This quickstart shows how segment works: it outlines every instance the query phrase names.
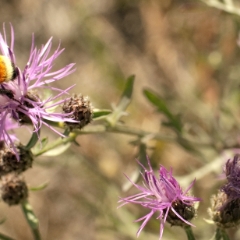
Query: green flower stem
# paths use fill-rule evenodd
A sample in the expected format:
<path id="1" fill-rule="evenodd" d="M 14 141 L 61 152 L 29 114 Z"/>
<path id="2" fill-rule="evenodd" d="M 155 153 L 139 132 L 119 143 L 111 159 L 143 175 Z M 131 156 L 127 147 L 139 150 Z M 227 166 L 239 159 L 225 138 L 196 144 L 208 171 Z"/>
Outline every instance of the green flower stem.
<path id="1" fill-rule="evenodd" d="M 34 240 L 41 240 L 40 232 L 39 231 L 38 220 L 34 213 L 32 209 L 32 207 L 27 200 L 26 200 L 22 202 L 21 205 L 23 212 L 28 224 L 31 229 L 32 233 L 34 237 Z"/>
<path id="2" fill-rule="evenodd" d="M 35 156 L 38 156 L 63 144 L 66 143 L 74 141 L 78 135 L 92 134 L 105 133 L 114 133 L 125 134 L 135 136 L 137 136 L 141 138 L 145 137 L 149 137 L 149 139 L 153 139 L 157 140 L 170 142 L 174 142 L 178 141 L 178 137 L 176 136 L 164 136 L 158 133 L 155 133 L 144 131 L 140 129 L 136 129 L 128 126 L 118 124 L 112 127 L 110 126 L 100 125 L 94 125 L 86 126 L 84 129 L 80 130 L 74 130 L 74 132 L 71 132 L 70 135 L 64 138 L 60 138 L 48 145 L 42 149 L 34 153 Z M 181 139 L 195 146 L 202 147 L 212 147 L 211 143 L 201 143 L 197 142 L 189 141 L 185 139 Z M 64 128 L 64 125 L 60 122 L 57 126 L 56 122 L 54 125 L 59 127 Z M 52 122 L 48 122 L 49 125 Z"/>
<path id="3" fill-rule="evenodd" d="M 3 240 L 14 240 L 14 239 L 5 235 L 1 233 L 0 234 L 0 239 Z"/>
<path id="4" fill-rule="evenodd" d="M 225 230 L 221 228 L 218 228 L 216 229 L 215 240 L 222 240 L 220 239 L 226 240 L 230 240 L 230 239 L 227 234 Z"/>
<path id="5" fill-rule="evenodd" d="M 186 231 L 187 239 L 190 240 L 195 240 L 194 234 L 193 234 L 191 226 L 186 226 L 185 228 L 184 226 L 185 233 Z"/>
<path id="6" fill-rule="evenodd" d="M 215 235 L 214 240 L 221 240 L 222 238 L 221 232 L 219 228 L 217 228 L 216 231 Z"/>
<path id="7" fill-rule="evenodd" d="M 48 145 L 37 152 L 33 152 L 35 156 L 39 156 L 50 150 L 55 149 L 57 147 L 63 145 L 61 144 L 65 144 L 69 142 L 73 142 L 77 136 L 78 135 L 74 133 L 70 133 L 70 135 L 68 137 L 64 138 L 59 138 L 55 141 L 49 144 Z"/>
<path id="8" fill-rule="evenodd" d="M 165 136 L 161 134 L 145 131 L 124 125 L 116 124 L 115 126 L 111 127 L 112 126 L 96 125 L 92 126 L 88 126 L 82 130 L 76 130 L 75 132 L 79 134 L 83 134 L 102 133 L 102 132 L 117 133 L 131 135 L 141 137 L 141 138 L 144 137 L 148 136 L 156 140 L 172 142 L 177 140 L 179 138 L 176 136 Z M 207 147 L 212 143 L 203 143 L 203 144 L 191 141 L 190 143 L 193 144 L 197 144 L 197 146 L 200 146 Z"/>
<path id="9" fill-rule="evenodd" d="M 115 124 L 114 126 L 99 124 L 100 125 L 89 125 L 84 128 L 85 129 L 79 130 L 75 130 L 74 133 L 75 131 L 78 135 L 80 134 L 84 134 L 103 133 L 103 132 L 120 133 L 130 135 L 138 136 L 140 137 L 151 136 L 153 139 L 165 141 L 171 141 L 169 142 L 175 141 L 179 139 L 176 135 L 170 136 L 165 136 L 158 133 L 156 133 L 145 131 L 128 126 L 119 124 Z M 189 143 L 199 147 L 212 147 L 212 142 L 208 142 L 202 143 L 200 142 L 182 138 L 182 140 L 184 140 Z M 54 127 L 65 129 L 65 124 L 62 122 L 54 122 L 46 120 L 45 121 L 45 122 Z"/>

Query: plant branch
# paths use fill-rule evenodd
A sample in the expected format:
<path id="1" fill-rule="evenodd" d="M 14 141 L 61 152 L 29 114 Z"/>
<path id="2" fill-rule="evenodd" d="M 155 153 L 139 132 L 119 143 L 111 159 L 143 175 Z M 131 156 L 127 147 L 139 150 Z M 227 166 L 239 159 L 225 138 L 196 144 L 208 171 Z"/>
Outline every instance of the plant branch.
<path id="1" fill-rule="evenodd" d="M 77 135 L 75 133 L 71 133 L 68 137 L 64 138 L 59 138 L 56 140 L 49 144 L 45 147 L 38 151 L 33 151 L 33 153 L 35 156 L 39 156 L 50 150 L 54 149 L 59 146 L 63 144 L 65 144 L 69 142 L 73 142 L 75 139 Z"/>
<path id="2" fill-rule="evenodd" d="M 41 240 L 41 238 L 38 225 L 38 220 L 34 213 L 32 209 L 32 207 L 26 199 L 25 201 L 23 201 L 21 205 L 22 209 L 23 212 L 28 224 L 31 229 L 32 233 L 34 237 L 34 240 Z"/>
<path id="3" fill-rule="evenodd" d="M 33 155 L 37 156 L 41 155 L 48 151 L 53 149 L 63 144 L 74 141 L 78 135 L 92 134 L 105 133 L 116 133 L 129 135 L 136 136 L 140 138 L 149 137 L 149 139 L 153 139 L 161 141 L 170 142 L 179 142 L 179 137 L 177 136 L 171 135 L 173 136 L 168 135 L 168 136 L 157 133 L 150 132 L 139 129 L 134 128 L 124 125 L 116 124 L 115 126 L 95 125 L 91 125 L 86 127 L 82 130 L 74 130 L 76 131 L 70 133 L 70 135 L 64 138 L 60 138 L 53 142 L 49 144 L 45 147 L 38 151 L 35 151 Z M 209 142 L 202 143 L 188 140 L 183 138 L 180 140 L 184 140 L 188 143 L 194 146 L 201 147 L 212 147 L 212 144 Z"/>
<path id="4" fill-rule="evenodd" d="M 189 226 L 185 227 L 184 228 L 184 229 L 186 233 L 188 240 L 195 240 L 195 238 L 191 227 Z"/>

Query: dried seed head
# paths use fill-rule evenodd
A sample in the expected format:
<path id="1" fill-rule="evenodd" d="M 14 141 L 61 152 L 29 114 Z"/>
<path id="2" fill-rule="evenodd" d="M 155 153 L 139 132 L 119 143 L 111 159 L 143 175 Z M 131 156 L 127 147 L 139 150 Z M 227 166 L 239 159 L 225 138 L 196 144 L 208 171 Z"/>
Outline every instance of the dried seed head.
<path id="1" fill-rule="evenodd" d="M 14 173 L 10 173 L 2 177 L 1 192 L 1 197 L 4 202 L 11 206 L 11 205 L 15 205 L 20 203 L 28 197 L 28 189 L 24 180 L 18 175 Z"/>
<path id="2" fill-rule="evenodd" d="M 70 114 L 69 117 L 70 118 L 73 120 L 79 121 L 77 122 L 65 122 L 65 124 L 71 129 L 69 130 L 76 129 L 80 129 L 84 127 L 86 125 L 91 122 L 92 118 L 93 110 L 93 108 L 90 101 L 89 101 L 88 97 L 84 97 L 81 95 L 75 95 L 65 102 L 62 108 L 64 113 Z"/>
<path id="3" fill-rule="evenodd" d="M 195 216 L 195 209 L 193 206 L 193 204 L 187 204 L 179 200 L 172 203 L 172 207 L 181 217 L 187 221 L 191 221 Z M 180 226 L 184 227 L 189 225 L 184 222 L 170 209 L 167 218 L 167 222 L 168 222 L 173 226 Z"/>
<path id="4" fill-rule="evenodd" d="M 209 209 L 209 213 L 211 217 L 211 218 L 219 227 L 224 228 L 228 228 L 238 226 L 240 223 L 240 199 L 238 198 L 232 199 L 234 198 L 229 198 L 224 192 L 220 191 L 219 191 L 217 195 L 214 195 L 211 199 L 211 208 Z"/>
<path id="5" fill-rule="evenodd" d="M 21 145 L 16 146 L 19 156 L 19 160 L 18 160 L 15 152 L 14 151 L 3 144 L 0 149 L 0 176 L 2 176 L 10 172 L 13 172 L 20 173 L 26 170 L 31 167 L 32 167 L 33 157 L 33 156 L 30 150 L 27 150 Z"/>

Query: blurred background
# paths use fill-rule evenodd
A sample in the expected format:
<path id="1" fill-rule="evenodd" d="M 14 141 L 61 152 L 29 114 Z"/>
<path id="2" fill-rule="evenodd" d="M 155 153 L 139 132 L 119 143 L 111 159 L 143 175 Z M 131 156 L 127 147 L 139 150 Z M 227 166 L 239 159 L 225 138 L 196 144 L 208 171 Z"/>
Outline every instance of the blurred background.
<path id="1" fill-rule="evenodd" d="M 208 6 L 200 1 L 180 0 L 88 0 L 48 1 L 10 0 L 1 2 L 0 15 L 0 24 L 5 22 L 9 33 L 8 22 L 12 23 L 15 33 L 15 52 L 18 66 L 24 68 L 28 59 L 31 45 L 32 33 L 34 33 L 36 46 L 44 44 L 53 36 L 53 50 L 57 48 L 59 41 L 65 50 L 56 62 L 56 69 L 72 62 L 76 63 L 76 72 L 56 83 L 58 87 L 66 88 L 73 84 L 77 84 L 70 92 L 88 95 L 95 108 L 111 109 L 119 100 L 128 76 L 134 74 L 136 78 L 132 102 L 127 111 L 129 115 L 122 119 L 125 125 L 151 132 L 159 132 L 166 135 L 172 132 L 162 125 L 163 118 L 147 100 L 143 95 L 143 89 L 152 89 L 166 100 L 170 109 L 177 114 L 182 114 L 185 130 L 200 143 L 206 140 L 212 147 L 198 149 L 198 145 L 193 147 L 198 153 L 176 142 L 157 141 L 150 138 L 140 141 L 136 137 L 123 134 L 105 133 L 79 136 L 77 140 L 80 146 L 72 145 L 68 151 L 56 157 L 38 156 L 33 167 L 23 175 L 31 188 L 48 181 L 48 188 L 38 192 L 30 192 L 30 201 L 39 219 L 43 240 L 63 239 L 100 240 L 114 239 L 119 240 L 135 240 L 139 223 L 132 222 L 146 213 L 146 209 L 130 205 L 117 209 L 119 196 L 129 196 L 135 189 L 125 192 L 123 187 L 127 181 L 123 173 L 130 176 L 139 171 L 135 159 L 146 154 L 150 156 L 153 166 L 157 169 L 161 163 L 168 168 L 172 167 L 175 175 L 182 178 L 215 159 L 226 149 L 239 146 L 239 88 L 240 70 L 239 66 L 240 52 L 237 44 L 240 22 L 240 17 Z M 193 222 L 198 227 L 194 229 L 197 239 L 211 239 L 215 227 L 204 222 L 203 218 L 208 218 L 207 208 L 210 204 L 210 197 L 220 185 L 218 177 L 222 170 L 223 161 L 213 167 L 215 172 L 210 171 L 197 179 L 194 195 L 203 199 L 198 216 Z M 33 239 L 19 206 L 9 207 L 1 202 L 0 218 L 7 218 L 0 231 L 18 240 L 28 240 Z M 151 240 L 158 239 L 159 229 L 159 220 L 151 219 L 138 239 L 147 239 Z M 185 239 L 185 233 L 179 228 L 171 227 L 167 224 L 163 239 Z M 50 139 L 57 138 L 56 134 L 42 131 L 42 138 L 51 134 Z M 237 239 L 238 232 L 233 230 L 231 239 Z M 188 184 L 195 178 L 194 173 L 189 180 Z M 222 118 L 221 112 L 228 113 Z"/>

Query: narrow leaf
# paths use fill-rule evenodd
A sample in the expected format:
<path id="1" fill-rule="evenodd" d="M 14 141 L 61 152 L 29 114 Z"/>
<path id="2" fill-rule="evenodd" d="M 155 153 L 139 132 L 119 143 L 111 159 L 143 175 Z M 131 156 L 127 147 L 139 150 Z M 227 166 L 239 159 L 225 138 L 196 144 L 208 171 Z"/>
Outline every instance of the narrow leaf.
<path id="1" fill-rule="evenodd" d="M 40 134 L 40 130 L 37 132 L 33 132 L 33 133 L 30 140 L 29 141 L 26 146 L 23 147 L 28 150 L 29 150 L 35 146 L 39 139 Z"/>
<path id="2" fill-rule="evenodd" d="M 32 191 L 39 191 L 44 189 L 48 186 L 49 182 L 46 182 L 36 187 L 30 187 L 29 190 Z"/>
<path id="3" fill-rule="evenodd" d="M 172 116 L 172 115 L 167 106 L 165 102 L 162 98 L 151 91 L 147 90 L 144 90 L 144 94 L 151 103 L 155 105 L 158 109 L 158 111 L 163 113 L 169 118 L 173 117 Z"/>
<path id="4" fill-rule="evenodd" d="M 48 138 L 46 137 L 42 139 L 41 142 L 41 148 L 44 148 L 48 143 Z"/>
<path id="5" fill-rule="evenodd" d="M 44 153 L 43 156 L 47 156 L 52 157 L 58 156 L 66 151 L 71 145 L 71 143 L 69 142 L 64 144 L 63 144 L 59 146 Z"/>
<path id="6" fill-rule="evenodd" d="M 113 111 L 106 109 L 94 109 L 93 112 L 93 119 L 94 119 L 104 116 L 108 115 Z"/>
<path id="7" fill-rule="evenodd" d="M 156 106 L 158 111 L 162 113 L 167 117 L 168 121 L 169 122 L 164 122 L 164 125 L 170 127 L 171 127 L 178 131 L 177 132 L 181 133 L 182 129 L 182 125 L 181 120 L 179 115 L 176 115 L 172 114 L 168 107 L 163 98 L 162 98 L 152 91 L 148 90 L 144 90 L 144 94 L 149 101 L 155 106 Z"/>
<path id="8" fill-rule="evenodd" d="M 115 108 L 114 108 L 113 112 L 106 117 L 106 120 L 111 124 L 109 125 L 114 126 L 120 118 L 124 115 L 126 115 L 125 111 L 130 103 L 133 91 L 134 81 L 135 75 L 134 77 L 133 75 L 128 78 L 122 95 L 119 102 Z"/>
<path id="9" fill-rule="evenodd" d="M 134 81 L 135 77 L 136 76 L 132 75 L 127 79 L 127 83 L 126 83 L 124 91 L 121 97 L 121 101 L 120 101 L 121 103 L 122 99 L 126 98 L 130 100 L 132 96 Z"/>
<path id="10" fill-rule="evenodd" d="M 117 109 L 123 111 L 125 111 L 130 103 L 131 101 L 131 100 L 133 89 L 135 76 L 133 75 L 131 76 L 130 76 L 127 80 L 123 93 L 119 102 L 117 106 Z"/>

